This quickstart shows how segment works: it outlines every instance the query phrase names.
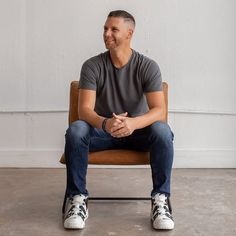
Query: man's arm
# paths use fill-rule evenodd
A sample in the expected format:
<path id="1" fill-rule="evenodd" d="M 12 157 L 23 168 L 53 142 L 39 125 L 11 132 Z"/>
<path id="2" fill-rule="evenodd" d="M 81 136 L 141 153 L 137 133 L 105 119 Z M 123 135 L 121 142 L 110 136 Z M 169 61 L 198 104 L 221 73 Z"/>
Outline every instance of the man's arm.
<path id="1" fill-rule="evenodd" d="M 165 104 L 164 95 L 163 91 L 158 91 L 156 92 L 150 92 L 145 94 L 146 96 L 147 101 L 149 109 L 149 111 L 145 114 L 141 116 L 135 117 L 137 124 L 137 129 L 143 128 L 157 121 L 165 121 L 166 108 Z"/>
<path id="2" fill-rule="evenodd" d="M 95 90 L 79 89 L 79 94 L 78 113 L 79 119 L 87 122 L 91 125 L 96 128 L 102 128 L 102 123 L 104 119 L 104 117 L 98 115 L 94 110 L 96 99 L 96 92 Z"/>
<path id="3" fill-rule="evenodd" d="M 78 111 L 78 115 L 80 120 L 83 120 L 87 122 L 91 125 L 96 128 L 102 128 L 102 124 L 104 120 L 107 117 L 100 116 L 94 111 L 96 99 L 96 90 L 79 89 L 79 94 Z M 110 133 L 112 131 L 110 131 L 112 127 L 115 127 L 122 122 L 114 117 L 113 118 L 109 118 L 106 123 L 106 128 L 105 126 L 106 131 Z M 126 114 L 121 114 L 121 116 L 125 115 Z"/>
<path id="4" fill-rule="evenodd" d="M 136 117 L 133 118 L 114 115 L 117 119 L 121 119 L 122 123 L 112 129 L 112 136 L 117 137 L 124 137 L 129 135 L 133 133 L 134 130 L 143 128 L 157 121 L 165 121 L 165 117 L 166 109 L 165 104 L 164 95 L 163 91 L 158 91 L 156 92 L 150 92 L 145 94 L 149 108 L 149 111 L 143 115 Z"/>

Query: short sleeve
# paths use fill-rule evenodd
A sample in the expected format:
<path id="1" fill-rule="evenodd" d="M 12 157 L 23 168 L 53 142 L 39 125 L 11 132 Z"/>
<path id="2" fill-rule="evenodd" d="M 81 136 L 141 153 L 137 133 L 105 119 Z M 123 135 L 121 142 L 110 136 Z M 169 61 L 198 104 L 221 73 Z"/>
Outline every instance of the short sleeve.
<path id="1" fill-rule="evenodd" d="M 79 85 L 79 88 L 84 89 L 92 90 L 96 90 L 97 86 L 96 79 L 97 76 L 96 75 L 95 66 L 93 66 L 93 63 L 88 60 L 83 65 L 81 69 Z"/>
<path id="2" fill-rule="evenodd" d="M 143 89 L 144 93 L 158 91 L 162 91 L 162 78 L 159 66 L 158 65 L 155 61 L 151 60 L 149 60 L 149 62 L 145 64 L 143 72 Z"/>

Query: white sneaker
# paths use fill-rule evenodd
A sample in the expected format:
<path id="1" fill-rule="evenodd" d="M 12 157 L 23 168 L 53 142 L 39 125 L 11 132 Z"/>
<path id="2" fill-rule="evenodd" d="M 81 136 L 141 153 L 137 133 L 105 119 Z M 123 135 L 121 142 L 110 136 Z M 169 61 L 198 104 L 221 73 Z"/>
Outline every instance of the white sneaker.
<path id="1" fill-rule="evenodd" d="M 152 200 L 151 219 L 153 228 L 156 229 L 170 230 L 174 228 L 174 223 L 172 215 L 171 216 L 172 211 L 169 198 L 167 197 L 163 194 L 157 193 L 153 198 L 152 196 Z"/>
<path id="2" fill-rule="evenodd" d="M 85 226 L 85 222 L 88 217 L 88 198 L 85 196 L 81 194 L 66 199 L 65 211 L 64 218 L 64 228 L 69 229 L 83 229 Z"/>

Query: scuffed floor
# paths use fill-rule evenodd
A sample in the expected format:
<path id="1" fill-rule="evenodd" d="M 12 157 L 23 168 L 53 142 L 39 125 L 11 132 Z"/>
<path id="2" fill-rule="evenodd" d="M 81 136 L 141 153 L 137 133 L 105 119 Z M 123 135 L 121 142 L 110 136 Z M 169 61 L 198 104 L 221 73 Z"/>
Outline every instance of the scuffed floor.
<path id="1" fill-rule="evenodd" d="M 62 226 L 61 206 L 63 198 L 65 185 L 65 169 L 0 169 L 0 236 L 59 236 L 63 235 L 100 236 L 112 235 L 129 236 L 146 236 L 159 235 L 172 236 L 176 235 L 187 236 L 204 235 L 209 236 L 236 235 L 236 169 L 174 169 L 172 176 L 172 206 L 174 211 L 175 229 L 167 232 L 152 230 L 150 223 L 150 201 L 89 201 L 89 218 L 86 223 L 86 228 L 80 231 L 64 230 Z M 108 196 L 106 197 L 117 196 L 136 196 L 148 197 L 151 189 L 151 177 L 149 169 L 88 169 L 88 188 L 91 197 Z"/>

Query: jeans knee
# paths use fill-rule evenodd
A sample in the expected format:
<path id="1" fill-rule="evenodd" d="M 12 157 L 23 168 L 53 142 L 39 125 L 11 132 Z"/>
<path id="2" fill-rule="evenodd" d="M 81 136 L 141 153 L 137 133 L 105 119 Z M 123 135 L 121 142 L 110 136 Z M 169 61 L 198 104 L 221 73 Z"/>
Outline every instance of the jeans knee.
<path id="1" fill-rule="evenodd" d="M 150 132 L 152 137 L 156 139 L 154 140 L 160 141 L 164 143 L 169 143 L 173 141 L 174 137 L 174 135 L 171 129 L 167 123 L 161 122 L 154 122 L 150 127 Z"/>
<path id="2" fill-rule="evenodd" d="M 89 138 L 90 130 L 91 127 L 90 126 L 87 122 L 81 120 L 77 120 L 70 124 L 69 128 L 67 129 L 65 137 L 66 137 L 66 141 L 72 143 L 77 143 L 81 141 L 81 140 L 85 141 Z"/>

